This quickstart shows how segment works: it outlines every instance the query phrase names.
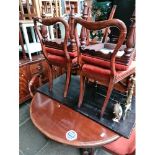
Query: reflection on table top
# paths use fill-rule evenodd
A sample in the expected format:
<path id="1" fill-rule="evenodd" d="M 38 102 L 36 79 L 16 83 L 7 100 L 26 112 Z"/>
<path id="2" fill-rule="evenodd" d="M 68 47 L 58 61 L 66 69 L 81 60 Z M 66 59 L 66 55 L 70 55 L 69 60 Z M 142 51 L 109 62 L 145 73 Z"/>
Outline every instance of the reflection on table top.
<path id="1" fill-rule="evenodd" d="M 30 115 L 33 122 L 36 127 L 44 134 L 51 139 L 57 141 L 61 143 L 70 145 L 78 147 L 87 147 L 100 146 L 104 144 L 106 144 L 115 140 L 120 136 L 105 127 L 84 116 L 81 114 L 50 98 L 38 92 L 37 92 L 33 98 L 31 104 L 30 111 Z M 71 130 L 74 130 L 77 134 L 77 138 L 74 140 L 67 140 L 66 135 L 66 133 Z"/>

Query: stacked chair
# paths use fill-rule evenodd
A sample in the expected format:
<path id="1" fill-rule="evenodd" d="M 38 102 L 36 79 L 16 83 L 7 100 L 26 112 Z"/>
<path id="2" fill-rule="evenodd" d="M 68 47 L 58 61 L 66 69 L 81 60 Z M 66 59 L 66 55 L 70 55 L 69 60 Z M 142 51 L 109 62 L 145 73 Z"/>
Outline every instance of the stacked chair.
<path id="1" fill-rule="evenodd" d="M 67 71 L 66 72 L 66 82 L 64 92 L 64 97 L 66 97 L 68 92 L 70 82 L 71 78 L 71 71 L 73 67 L 75 69 L 77 65 L 77 50 L 74 33 L 74 11 L 74 7 L 72 4 L 71 8 L 70 17 L 68 23 L 61 17 L 43 18 L 34 17 L 33 19 L 34 21 L 34 25 L 35 31 L 39 38 L 41 45 L 43 53 L 49 65 L 49 88 L 50 92 L 52 90 L 53 80 L 53 76 L 54 68 L 53 66 L 65 67 Z M 53 25 L 57 23 L 62 23 L 64 26 L 65 31 L 65 35 L 64 39 L 58 39 L 48 40 L 47 29 L 47 27 Z M 41 32 L 39 29 L 37 25 L 37 21 L 38 22 L 42 24 L 41 28 Z M 87 6 L 85 2 L 84 7 L 84 13 L 86 12 L 85 10 L 87 10 Z"/>
<path id="2" fill-rule="evenodd" d="M 101 111 L 100 113 L 100 117 L 102 117 L 106 108 L 111 94 L 115 84 L 135 73 L 135 61 L 133 61 L 133 58 L 135 54 L 134 42 L 135 28 L 135 23 L 134 19 L 132 25 L 128 34 L 129 34 L 126 41 L 126 45 L 124 45 L 125 40 L 126 38 L 127 30 L 126 26 L 121 20 L 117 19 L 111 19 L 103 21 L 95 22 L 89 22 L 79 18 L 75 18 L 75 33 L 76 41 L 78 49 L 77 51 L 78 53 L 78 62 L 80 65 L 80 92 L 78 106 L 80 108 L 82 104 L 83 100 L 85 85 L 85 77 L 86 79 L 90 78 L 101 83 L 102 83 L 108 87 L 106 97 L 102 105 Z M 77 34 L 76 29 L 76 24 L 81 24 L 83 28 L 84 27 L 89 30 L 99 30 L 105 28 L 112 27 L 116 27 L 119 29 L 120 33 L 118 40 L 116 44 L 106 43 L 107 42 L 99 43 L 91 45 L 82 45 L 80 44 L 80 40 Z"/>
<path id="3" fill-rule="evenodd" d="M 53 66 L 58 66 L 66 68 L 66 81 L 64 91 L 64 97 L 67 97 L 67 95 L 71 78 L 71 72 L 74 67 L 78 66 L 80 77 L 80 91 L 78 103 L 78 108 L 82 107 L 85 90 L 85 79 L 92 79 L 106 86 L 107 86 L 107 91 L 106 96 L 103 102 L 100 113 L 100 118 L 102 118 L 108 104 L 114 85 L 131 76 L 135 75 L 135 18 L 134 13 L 131 19 L 131 25 L 127 36 L 127 29 L 125 23 L 118 19 L 112 19 L 115 11 L 116 7 L 115 5 L 112 10 L 108 20 L 92 22 L 89 17 L 90 11 L 85 2 L 84 9 L 82 18 L 75 18 L 74 13 L 74 5 L 71 6 L 71 10 L 70 17 L 68 23 L 61 17 L 55 17 L 47 19 L 34 17 L 34 27 L 40 41 L 43 53 L 49 65 L 49 91 L 53 90 L 52 89 L 53 81 L 53 74 L 54 70 Z M 115 154 L 123 155 L 128 154 L 133 154 L 135 150 L 135 130 L 133 130 L 130 139 L 126 139 L 122 137 L 112 143 L 103 146 L 103 148 Z M 63 23 L 65 31 L 65 35 L 64 39 L 60 39 L 48 40 L 47 31 L 47 26 L 51 26 L 57 23 Z M 89 31 L 100 30 L 105 28 L 102 41 L 101 42 L 91 43 L 89 40 Z M 110 27 L 117 27 L 120 33 L 116 44 L 108 43 L 107 39 Z M 82 26 L 80 35 L 79 37 L 76 29 L 78 23 Z M 38 29 L 37 22 L 42 23 L 41 31 Z M 119 146 L 123 143 L 123 147 Z"/>
<path id="4" fill-rule="evenodd" d="M 107 93 L 104 101 L 103 102 L 100 114 L 100 117 L 102 117 L 107 106 L 111 94 L 115 84 L 135 74 L 135 63 L 134 59 L 135 53 L 135 19 L 133 14 L 132 23 L 127 37 L 126 39 L 127 30 L 126 26 L 121 20 L 117 19 L 112 19 L 116 8 L 116 6 L 113 7 L 110 15 L 108 20 L 103 21 L 91 22 L 89 17 L 90 11 L 85 2 L 84 9 L 82 18 L 74 17 L 74 5 L 71 6 L 71 10 L 70 17 L 68 23 L 61 17 L 55 17 L 47 19 L 34 18 L 35 30 L 40 40 L 41 45 L 43 53 L 49 65 L 49 90 L 52 91 L 53 79 L 53 66 L 66 67 L 66 82 L 64 92 L 64 97 L 68 96 L 67 95 L 71 78 L 71 72 L 73 68 L 77 65 L 79 66 L 80 80 L 80 91 L 78 104 L 78 108 L 80 108 L 83 102 L 84 93 L 85 87 L 85 79 L 92 79 L 95 81 L 102 83 L 107 86 Z M 63 23 L 65 30 L 65 35 L 64 39 L 60 39 L 48 40 L 47 33 L 47 26 L 53 25 L 57 23 Z M 89 43 L 88 32 L 91 30 L 100 30 L 105 29 L 103 36 L 103 40 L 94 44 Z M 107 42 L 108 33 L 109 27 L 117 27 L 120 32 L 118 40 L 116 44 L 108 43 Z M 76 28 L 77 23 L 78 24 L 82 25 L 80 37 L 78 36 Z M 37 22 L 39 22 L 43 25 L 40 32 L 37 26 Z"/>
<path id="5" fill-rule="evenodd" d="M 64 93 L 64 98 L 65 96 L 66 98 L 69 87 L 71 73 L 71 69 L 72 63 L 75 57 L 76 57 L 76 53 L 74 52 L 70 52 L 70 43 L 68 42 L 69 36 L 69 26 L 67 22 L 65 21 L 60 17 L 52 17 L 54 18 L 44 19 L 34 18 L 34 20 L 35 30 L 39 37 L 42 48 L 43 53 L 49 65 L 49 87 L 50 91 L 52 90 L 53 80 L 53 65 L 56 66 L 65 67 L 67 68 L 66 77 L 66 81 Z M 60 22 L 64 25 L 65 31 L 65 36 L 63 40 L 53 40 L 55 41 L 49 40 L 47 38 L 47 31 L 46 26 L 50 26 L 55 24 L 57 23 Z M 37 22 L 39 22 L 43 25 L 41 29 L 41 34 L 40 31 L 38 30 L 37 23 Z"/>

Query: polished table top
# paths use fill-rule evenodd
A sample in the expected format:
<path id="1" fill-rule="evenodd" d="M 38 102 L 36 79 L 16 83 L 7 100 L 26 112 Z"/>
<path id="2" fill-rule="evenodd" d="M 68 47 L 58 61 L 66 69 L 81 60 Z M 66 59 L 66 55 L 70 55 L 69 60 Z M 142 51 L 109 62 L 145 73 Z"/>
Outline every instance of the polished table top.
<path id="1" fill-rule="evenodd" d="M 38 92 L 37 92 L 33 98 L 31 103 L 30 110 L 30 116 L 35 126 L 45 135 L 51 139 L 61 143 L 78 147 L 91 147 L 100 146 L 106 144 L 115 140 L 120 137 L 117 134 L 103 126 L 97 123 L 83 115 L 77 112 L 58 102 Z M 68 134 L 67 132 L 71 130 L 73 130 L 77 134 L 73 140 L 68 138 Z"/>

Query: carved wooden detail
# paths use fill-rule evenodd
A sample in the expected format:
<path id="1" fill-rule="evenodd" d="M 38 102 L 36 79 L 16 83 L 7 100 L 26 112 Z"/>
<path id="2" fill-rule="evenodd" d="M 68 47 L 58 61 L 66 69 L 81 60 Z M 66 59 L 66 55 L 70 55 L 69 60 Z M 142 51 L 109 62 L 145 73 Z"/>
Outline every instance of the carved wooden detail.
<path id="1" fill-rule="evenodd" d="M 86 45 L 87 31 L 85 27 L 82 27 L 80 37 L 81 41 L 79 42 L 81 42 L 81 46 L 85 46 Z M 84 6 L 82 18 L 85 20 L 89 19 L 88 18 L 89 8 L 87 7 L 87 3 L 84 3 Z"/>
<path id="2" fill-rule="evenodd" d="M 135 27 L 136 29 L 135 20 L 135 10 L 134 12 L 130 20 L 131 20 L 131 24 L 129 30 L 126 42 L 126 47 L 124 51 L 125 51 L 125 53 L 122 59 L 127 62 L 130 61 L 130 58 L 133 53 L 134 51 L 135 53 L 135 48 L 134 50 L 135 46 L 135 34 L 136 36 Z"/>
<path id="3" fill-rule="evenodd" d="M 75 41 L 74 28 L 74 22 L 75 16 L 74 9 L 75 9 L 74 5 L 71 5 L 71 9 L 70 13 L 69 22 L 68 21 L 69 25 L 69 29 L 70 33 L 69 32 L 70 37 L 71 47 L 71 51 L 73 52 L 77 51 L 76 42 Z"/>

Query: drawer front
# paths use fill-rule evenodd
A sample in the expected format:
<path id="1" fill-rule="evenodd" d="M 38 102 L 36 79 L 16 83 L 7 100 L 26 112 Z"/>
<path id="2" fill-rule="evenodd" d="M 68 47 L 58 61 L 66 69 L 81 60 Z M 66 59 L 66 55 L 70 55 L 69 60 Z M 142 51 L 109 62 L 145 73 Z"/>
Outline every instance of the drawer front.
<path id="1" fill-rule="evenodd" d="M 37 73 L 38 73 L 42 71 L 42 66 L 41 62 L 36 62 L 38 63 L 30 64 L 30 71 L 32 76 Z"/>

